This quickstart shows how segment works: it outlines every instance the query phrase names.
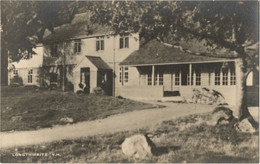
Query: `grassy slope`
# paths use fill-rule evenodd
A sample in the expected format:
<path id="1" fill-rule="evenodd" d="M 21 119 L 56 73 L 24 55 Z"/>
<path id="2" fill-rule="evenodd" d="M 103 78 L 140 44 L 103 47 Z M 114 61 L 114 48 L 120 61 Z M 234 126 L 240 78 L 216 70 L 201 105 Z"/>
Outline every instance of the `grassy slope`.
<path id="1" fill-rule="evenodd" d="M 155 107 L 152 105 L 134 101 L 127 99 L 121 99 L 113 97 L 108 96 L 86 95 L 77 95 L 73 93 L 64 93 L 56 91 L 35 91 L 35 89 L 21 88 L 2 88 L 1 93 L 1 131 L 22 130 L 31 130 L 40 128 L 49 127 L 59 124 L 63 124 L 65 123 L 60 121 L 61 118 L 66 117 L 73 118 L 73 123 L 91 120 L 104 118 L 111 115 L 130 111 L 150 108 Z"/>
<path id="2" fill-rule="evenodd" d="M 162 163 L 171 162 L 175 163 L 188 162 L 204 163 L 205 162 L 234 162 L 251 162 L 258 163 L 259 156 L 258 147 L 258 133 L 254 134 L 237 133 L 235 130 L 228 125 L 212 126 L 207 125 L 203 120 L 207 120 L 207 115 L 194 115 L 164 122 L 149 129 L 144 129 L 136 131 L 115 133 L 116 134 L 102 135 L 72 140 L 66 140 L 45 144 L 25 147 L 13 148 L 1 151 L 2 158 L 2 162 L 70 162 L 74 163 L 91 162 L 156 162 Z M 142 159 L 135 159 L 128 157 L 123 154 L 120 146 L 125 138 L 137 133 L 145 133 L 147 132 L 151 133 L 156 135 L 152 139 L 157 147 L 156 155 Z M 47 157 L 17 157 L 11 155 L 15 153 L 48 153 Z"/>

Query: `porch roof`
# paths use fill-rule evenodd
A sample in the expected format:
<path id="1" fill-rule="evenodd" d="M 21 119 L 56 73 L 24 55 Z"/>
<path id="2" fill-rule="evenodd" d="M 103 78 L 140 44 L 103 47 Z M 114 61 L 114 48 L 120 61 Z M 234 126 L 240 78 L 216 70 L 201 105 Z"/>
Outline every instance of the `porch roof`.
<path id="1" fill-rule="evenodd" d="M 155 39 L 149 42 L 142 47 L 138 50 L 129 55 L 125 60 L 120 63 L 120 65 L 136 66 L 141 65 L 158 65 L 163 64 L 161 65 L 170 64 L 193 63 L 217 62 L 230 61 L 235 59 L 233 58 L 226 58 L 197 55 L 193 54 L 180 50 L 180 48 L 172 47 L 164 44 Z"/>
<path id="2" fill-rule="evenodd" d="M 95 65 L 95 67 L 99 69 L 103 69 L 110 70 L 111 69 L 107 63 L 103 61 L 100 57 L 92 56 L 86 56 L 87 59 L 94 65 Z"/>

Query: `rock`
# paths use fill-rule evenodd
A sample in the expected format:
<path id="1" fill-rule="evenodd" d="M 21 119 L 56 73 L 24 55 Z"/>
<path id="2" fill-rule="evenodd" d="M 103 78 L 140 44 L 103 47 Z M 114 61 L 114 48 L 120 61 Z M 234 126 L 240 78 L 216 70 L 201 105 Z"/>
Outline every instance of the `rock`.
<path id="1" fill-rule="evenodd" d="M 22 120 L 22 116 L 14 116 L 10 119 L 14 122 L 17 121 L 21 121 Z"/>
<path id="2" fill-rule="evenodd" d="M 73 119 L 68 117 L 63 117 L 65 118 L 61 118 L 60 121 L 66 123 L 73 123 L 74 120 Z"/>
<path id="3" fill-rule="evenodd" d="M 235 126 L 237 131 L 240 132 L 248 133 L 252 133 L 256 132 L 256 129 L 253 127 L 248 118 L 246 118 L 241 121 L 236 123 Z"/>
<path id="4" fill-rule="evenodd" d="M 211 119 L 208 122 L 208 124 L 212 125 L 223 124 L 228 124 L 233 118 L 233 111 L 230 109 L 226 107 L 220 106 L 218 107 L 216 107 L 213 111 L 211 115 Z"/>
<path id="5" fill-rule="evenodd" d="M 125 140 L 122 144 L 122 150 L 124 154 L 131 157 L 140 158 L 144 158 L 148 156 L 152 155 L 152 151 L 153 147 L 155 147 L 154 143 L 146 136 L 139 134 L 132 136 L 125 139 Z"/>

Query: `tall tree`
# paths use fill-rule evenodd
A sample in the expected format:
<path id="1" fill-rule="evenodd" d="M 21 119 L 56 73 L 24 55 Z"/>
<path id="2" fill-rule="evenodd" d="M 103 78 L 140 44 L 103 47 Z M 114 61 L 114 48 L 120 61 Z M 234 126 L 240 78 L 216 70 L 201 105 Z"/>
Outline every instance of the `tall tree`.
<path id="1" fill-rule="evenodd" d="M 184 39 L 196 39 L 206 41 L 207 46 L 214 46 L 217 48 L 222 47 L 230 50 L 236 53 L 241 60 L 238 64 L 241 72 L 241 83 L 236 85 L 240 86 L 239 93 L 240 95 L 238 107 L 239 115 L 240 120 L 251 116 L 247 107 L 246 82 L 247 76 L 252 69 L 258 70 L 258 62 L 259 56 L 256 48 L 255 53 L 248 53 L 246 50 L 248 46 L 257 45 L 259 44 L 258 35 L 259 26 L 258 25 L 259 6 L 257 1 L 250 1 L 236 2 L 238 1 L 226 2 L 221 1 L 213 2 L 203 2 L 159 1 L 148 2 L 132 1 L 125 1 L 123 2 L 81 2 L 84 3 L 91 3 L 91 8 L 89 8 L 93 13 L 92 21 L 113 26 L 116 32 L 125 31 L 130 31 L 139 32 L 142 39 L 148 41 L 154 38 L 158 37 L 162 40 L 173 41 Z M 115 17 L 114 21 L 110 21 Z"/>

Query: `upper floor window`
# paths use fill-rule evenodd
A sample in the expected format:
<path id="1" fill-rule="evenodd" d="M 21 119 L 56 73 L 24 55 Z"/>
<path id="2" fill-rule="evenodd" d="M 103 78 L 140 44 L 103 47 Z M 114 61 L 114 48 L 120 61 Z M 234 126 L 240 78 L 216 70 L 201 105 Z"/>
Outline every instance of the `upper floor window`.
<path id="1" fill-rule="evenodd" d="M 120 44 L 119 42 L 120 46 L 119 44 L 120 48 L 120 49 L 127 48 L 129 48 L 129 37 L 124 37 L 126 36 L 120 38 Z"/>
<path id="2" fill-rule="evenodd" d="M 28 83 L 32 83 L 33 79 L 33 75 L 32 77 L 33 73 L 33 70 L 31 68 L 28 72 Z"/>
<path id="3" fill-rule="evenodd" d="M 104 42 L 104 38 L 102 37 L 98 38 L 97 37 L 96 44 L 96 51 L 104 50 L 104 45 L 105 47 Z"/>
<path id="4" fill-rule="evenodd" d="M 78 53 L 81 52 L 81 40 L 79 39 L 75 40 L 74 41 L 74 53 Z"/>
<path id="5" fill-rule="evenodd" d="M 51 56 L 53 57 L 57 57 L 58 55 L 57 48 L 57 44 L 52 44 L 50 48 L 51 52 Z"/>

